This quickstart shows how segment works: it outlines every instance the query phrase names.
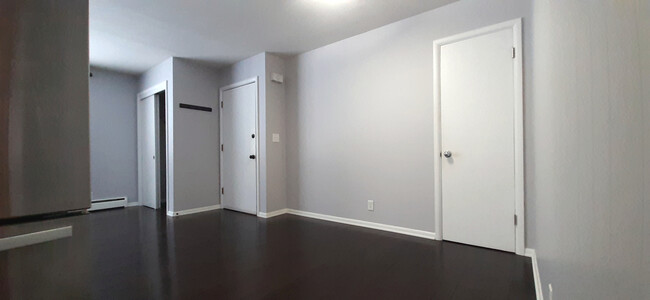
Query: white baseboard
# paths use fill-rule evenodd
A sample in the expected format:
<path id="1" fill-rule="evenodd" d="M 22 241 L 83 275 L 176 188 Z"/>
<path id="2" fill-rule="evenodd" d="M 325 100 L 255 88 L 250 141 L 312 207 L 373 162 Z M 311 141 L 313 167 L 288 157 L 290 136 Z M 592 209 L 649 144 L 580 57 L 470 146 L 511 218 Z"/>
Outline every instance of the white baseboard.
<path id="1" fill-rule="evenodd" d="M 431 232 L 384 224 L 352 219 L 333 216 L 297 210 L 291 209 L 287 209 L 286 213 L 311 218 L 357 226 L 379 230 L 408 235 L 428 239 L 435 239 L 435 233 Z"/>
<path id="2" fill-rule="evenodd" d="M 130 207 L 141 206 L 143 205 L 139 202 L 127 202 L 127 207 Z"/>
<path id="3" fill-rule="evenodd" d="M 174 212 L 170 211 L 167 212 L 167 215 L 173 217 L 191 214 L 204 212 L 219 209 L 221 208 L 221 205 L 217 204 L 217 205 L 208 206 L 204 207 Z"/>
<path id="4" fill-rule="evenodd" d="M 532 261 L 533 269 L 533 273 L 537 298 L 538 300 L 542 300 L 544 299 L 543 292 L 541 285 L 541 281 L 539 271 L 537 260 L 536 252 L 535 249 L 527 248 L 525 250 L 525 256 L 530 257 Z"/>
<path id="5" fill-rule="evenodd" d="M 42 243 L 72 236 L 72 226 L 66 226 L 64 227 L 25 234 L 3 238 L 0 238 L 0 251 L 1 251 L 32 245 Z"/>
<path id="6" fill-rule="evenodd" d="M 270 218 L 288 213 L 289 209 L 281 209 L 279 210 L 278 210 L 266 213 L 264 212 L 260 212 L 256 215 L 259 217 L 264 218 Z"/>
<path id="7" fill-rule="evenodd" d="M 101 199 L 97 199 L 91 200 L 91 207 L 87 210 L 90 212 L 99 210 L 110 209 L 115 208 L 126 207 L 129 199 L 125 196 L 123 197 L 107 198 Z"/>

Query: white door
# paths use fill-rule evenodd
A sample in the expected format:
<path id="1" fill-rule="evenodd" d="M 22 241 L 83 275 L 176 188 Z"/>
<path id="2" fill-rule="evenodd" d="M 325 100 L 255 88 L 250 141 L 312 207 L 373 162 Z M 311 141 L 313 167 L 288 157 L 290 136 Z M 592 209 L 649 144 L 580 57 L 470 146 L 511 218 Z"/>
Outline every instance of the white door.
<path id="1" fill-rule="evenodd" d="M 222 206 L 225 208 L 253 214 L 257 214 L 257 133 L 256 128 L 257 108 L 257 82 L 253 82 L 236 87 L 222 90 L 221 127 L 221 137 L 222 149 L 221 156 Z"/>
<path id="2" fill-rule="evenodd" d="M 151 208 L 158 209 L 157 180 L 157 176 L 156 171 L 157 167 L 156 158 L 156 134 L 155 95 L 141 99 L 138 103 L 138 135 L 139 167 L 140 193 L 141 201 L 143 205 Z"/>
<path id="3" fill-rule="evenodd" d="M 506 29 L 440 46 L 440 75 L 441 149 L 445 152 L 441 159 L 442 178 L 442 217 L 443 239 L 452 241 L 507 251 L 514 252 L 515 246 L 515 102 L 513 44 L 513 29 Z"/>

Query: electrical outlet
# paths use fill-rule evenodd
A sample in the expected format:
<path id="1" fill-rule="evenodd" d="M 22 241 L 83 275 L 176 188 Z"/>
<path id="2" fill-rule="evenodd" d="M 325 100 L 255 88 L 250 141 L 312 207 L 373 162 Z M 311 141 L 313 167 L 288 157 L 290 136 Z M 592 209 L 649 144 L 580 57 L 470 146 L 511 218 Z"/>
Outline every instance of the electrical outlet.
<path id="1" fill-rule="evenodd" d="M 549 292 L 549 296 L 548 299 L 551 300 L 553 299 L 553 289 L 552 284 L 549 284 L 548 287 Z"/>
<path id="2" fill-rule="evenodd" d="M 367 204 L 369 212 L 370 211 L 374 211 L 374 200 L 368 200 L 368 204 Z"/>

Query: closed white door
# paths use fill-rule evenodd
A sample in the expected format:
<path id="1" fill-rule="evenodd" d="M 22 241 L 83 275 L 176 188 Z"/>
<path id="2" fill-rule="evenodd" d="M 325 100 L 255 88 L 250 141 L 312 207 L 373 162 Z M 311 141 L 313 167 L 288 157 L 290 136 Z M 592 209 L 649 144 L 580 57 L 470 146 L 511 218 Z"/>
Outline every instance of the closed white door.
<path id="1" fill-rule="evenodd" d="M 156 132 L 155 95 L 141 99 L 138 103 L 138 129 L 139 173 L 140 200 L 143 205 L 151 208 L 158 209 L 157 181 L 156 168 L 157 170 L 156 155 Z"/>
<path id="2" fill-rule="evenodd" d="M 253 82 L 236 87 L 222 90 L 221 127 L 221 140 L 222 146 L 221 159 L 222 204 L 224 208 L 253 214 L 257 214 L 257 142 L 258 138 L 256 129 L 257 107 L 257 83 Z"/>
<path id="3" fill-rule="evenodd" d="M 515 248 L 515 116 L 514 62 L 513 55 L 513 29 L 504 29 L 441 46 L 440 52 L 441 134 L 442 160 L 441 165 L 443 236 L 446 240 L 513 252 Z"/>

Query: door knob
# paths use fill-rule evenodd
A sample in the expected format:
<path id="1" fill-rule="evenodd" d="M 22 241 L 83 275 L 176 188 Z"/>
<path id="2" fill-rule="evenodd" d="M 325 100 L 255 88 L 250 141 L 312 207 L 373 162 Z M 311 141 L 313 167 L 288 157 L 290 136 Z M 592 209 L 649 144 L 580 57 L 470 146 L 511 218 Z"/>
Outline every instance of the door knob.
<path id="1" fill-rule="evenodd" d="M 452 152 L 450 151 L 444 151 L 443 154 L 446 158 L 448 158 L 452 157 Z"/>
<path id="2" fill-rule="evenodd" d="M 250 155 L 249 157 L 250 159 L 254 159 L 257 157 L 254 155 Z"/>

